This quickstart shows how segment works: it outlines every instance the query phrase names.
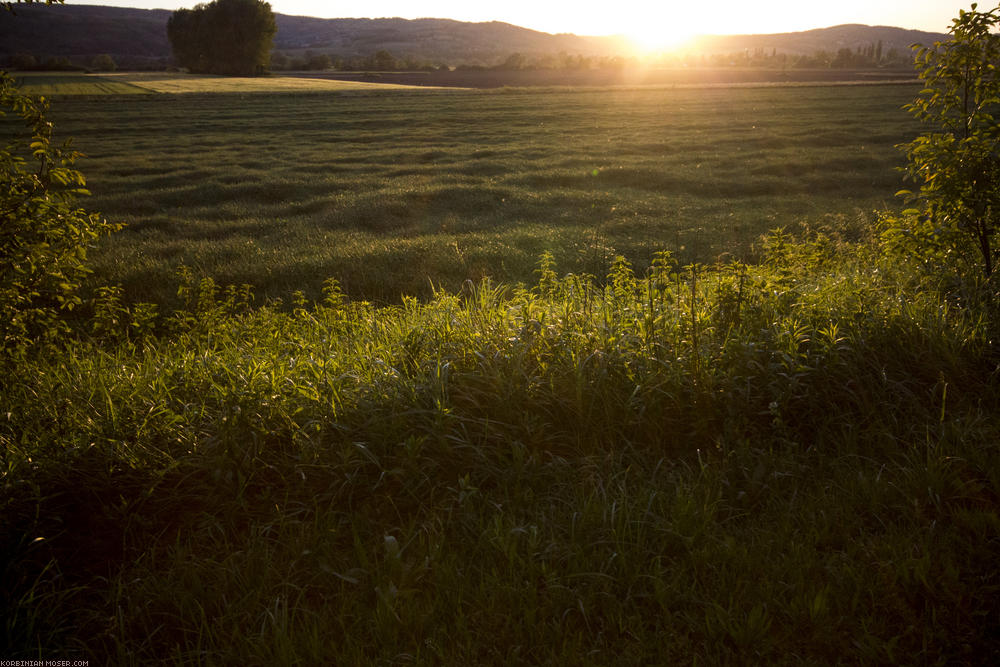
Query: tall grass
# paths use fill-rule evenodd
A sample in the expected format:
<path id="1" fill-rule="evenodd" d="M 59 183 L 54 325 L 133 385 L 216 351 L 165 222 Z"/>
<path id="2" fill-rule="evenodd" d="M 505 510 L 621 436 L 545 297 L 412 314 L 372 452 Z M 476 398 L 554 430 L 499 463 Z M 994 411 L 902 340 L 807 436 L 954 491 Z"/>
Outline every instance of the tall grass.
<path id="1" fill-rule="evenodd" d="M 3 553 L 6 656 L 81 656 L 119 663 L 387 664 L 908 663 L 991 663 L 998 657 L 996 553 L 999 536 L 996 321 L 952 305 L 917 266 L 887 253 L 875 237 L 855 244 L 822 233 L 800 243 L 779 232 L 761 244 L 761 262 L 682 266 L 666 252 L 638 271 L 620 256 L 601 280 L 562 272 L 552 255 L 543 255 L 531 288 L 482 282 L 389 306 L 348 299 L 334 280 L 317 303 L 295 294 L 282 306 L 253 304 L 248 291 L 224 290 L 188 271 L 180 276 L 184 309 L 155 319 L 106 291 L 91 334 L 5 370 L 19 380 L 3 387 Z"/>

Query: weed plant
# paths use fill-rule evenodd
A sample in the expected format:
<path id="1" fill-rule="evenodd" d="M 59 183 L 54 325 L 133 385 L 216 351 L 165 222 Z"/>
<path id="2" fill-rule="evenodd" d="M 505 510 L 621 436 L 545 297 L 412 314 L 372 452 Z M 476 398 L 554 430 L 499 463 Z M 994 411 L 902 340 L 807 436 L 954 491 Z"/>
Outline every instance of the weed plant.
<path id="1" fill-rule="evenodd" d="M 285 304 L 255 303 L 248 288 L 222 288 L 188 270 L 179 275 L 182 309 L 162 315 L 126 304 L 117 290 L 102 291 L 90 334 L 10 363 L 2 390 L 2 560 L 5 657 L 74 656 L 105 663 L 237 664 L 995 664 L 1000 655 L 997 556 L 1000 547 L 997 319 L 975 304 L 957 306 L 947 278 L 886 250 L 877 233 L 855 243 L 824 233 L 799 241 L 777 232 L 762 242 L 759 263 L 680 264 L 666 251 L 636 272 L 625 257 L 612 258 L 607 276 L 562 275 L 555 257 L 543 254 L 530 287 L 482 281 L 389 306 L 348 299 L 337 281 L 328 281 L 319 303 L 295 293 Z"/>

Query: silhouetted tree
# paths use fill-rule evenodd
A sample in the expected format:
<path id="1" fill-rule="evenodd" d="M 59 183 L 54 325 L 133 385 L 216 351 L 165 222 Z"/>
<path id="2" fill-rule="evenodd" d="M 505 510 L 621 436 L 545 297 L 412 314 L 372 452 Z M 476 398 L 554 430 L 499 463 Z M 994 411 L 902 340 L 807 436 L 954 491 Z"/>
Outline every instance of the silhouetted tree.
<path id="1" fill-rule="evenodd" d="M 391 53 L 385 50 L 379 50 L 374 55 L 372 59 L 372 69 L 380 71 L 389 71 L 397 69 L 397 60 Z"/>
<path id="2" fill-rule="evenodd" d="M 117 65 L 111 55 L 107 54 L 101 54 L 94 57 L 91 63 L 91 68 L 98 71 L 113 71 L 117 69 Z"/>
<path id="3" fill-rule="evenodd" d="M 192 9 L 179 9 L 168 19 L 167 32 L 177 63 L 193 72 L 243 76 L 263 73 L 267 66 L 276 26 L 270 4 L 261 0 L 216 0 L 206 5 L 202 4 Z"/>

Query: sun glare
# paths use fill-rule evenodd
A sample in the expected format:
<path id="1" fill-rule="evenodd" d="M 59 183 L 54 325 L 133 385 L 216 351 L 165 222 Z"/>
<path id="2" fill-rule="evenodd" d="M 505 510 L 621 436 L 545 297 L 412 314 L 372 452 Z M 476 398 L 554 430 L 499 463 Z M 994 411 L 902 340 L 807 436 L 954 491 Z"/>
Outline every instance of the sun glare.
<path id="1" fill-rule="evenodd" d="M 679 47 L 702 31 L 696 21 L 697 13 L 689 7 L 677 6 L 672 2 L 661 8 L 648 8 L 630 17 L 622 32 L 634 43 L 638 51 L 645 52 L 668 51 Z"/>

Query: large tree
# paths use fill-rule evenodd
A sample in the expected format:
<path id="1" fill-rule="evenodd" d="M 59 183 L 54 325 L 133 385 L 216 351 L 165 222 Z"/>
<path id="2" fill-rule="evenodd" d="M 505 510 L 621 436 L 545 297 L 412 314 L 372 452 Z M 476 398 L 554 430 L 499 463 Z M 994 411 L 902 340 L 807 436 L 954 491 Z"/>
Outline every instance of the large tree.
<path id="1" fill-rule="evenodd" d="M 261 74 L 266 69 L 276 27 L 270 4 L 259 0 L 216 0 L 208 4 L 201 4 L 191 9 L 178 9 L 168 21 L 167 32 L 177 63 L 193 72 L 243 76 Z"/>

